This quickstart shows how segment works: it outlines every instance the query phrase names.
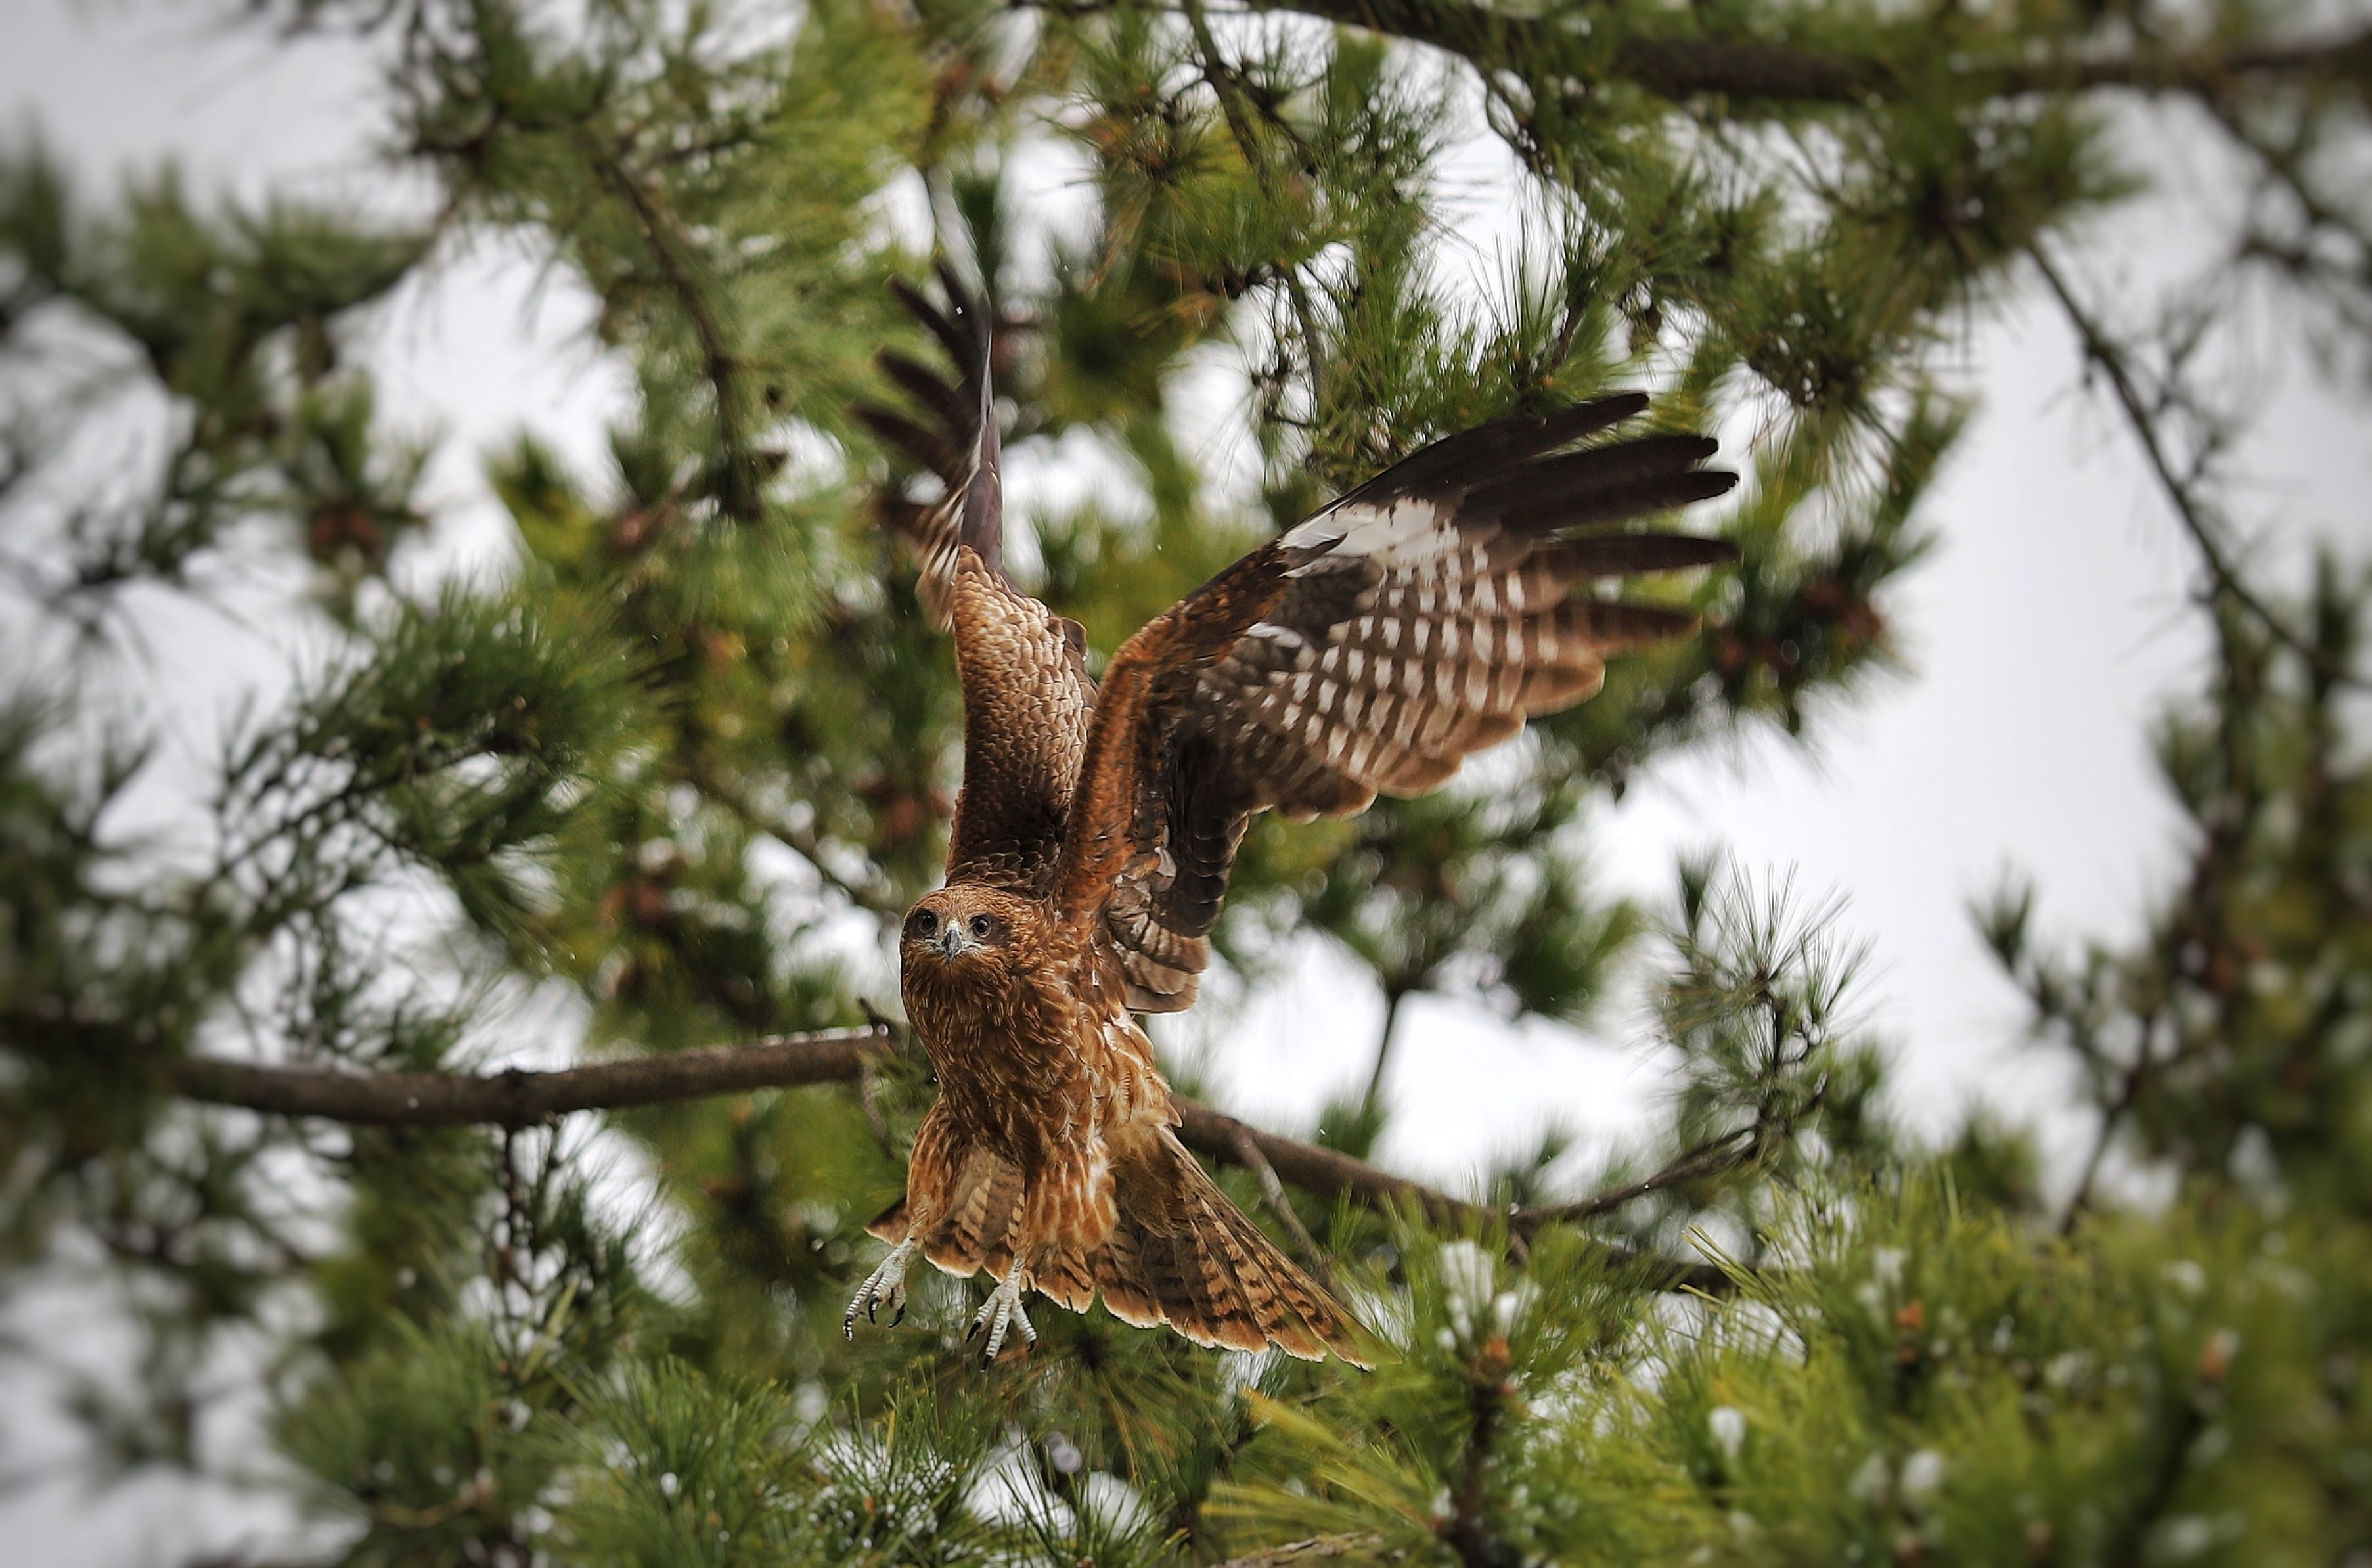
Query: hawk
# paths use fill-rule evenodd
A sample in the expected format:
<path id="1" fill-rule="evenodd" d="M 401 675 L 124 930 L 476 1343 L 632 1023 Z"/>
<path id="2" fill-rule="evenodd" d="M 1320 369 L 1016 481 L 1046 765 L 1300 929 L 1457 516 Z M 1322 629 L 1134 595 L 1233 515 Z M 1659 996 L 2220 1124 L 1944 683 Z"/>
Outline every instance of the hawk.
<path id="1" fill-rule="evenodd" d="M 843 1331 L 885 1305 L 902 1317 L 907 1272 L 917 1256 L 960 1278 L 985 1269 L 996 1283 L 971 1326 L 993 1362 L 1012 1330 L 1035 1342 L 1025 1303 L 1032 1292 L 1081 1312 L 1099 1295 L 1123 1323 L 1167 1326 L 1199 1344 L 1362 1361 L 1356 1322 L 1233 1204 L 1175 1135 L 1179 1114 L 1136 1014 L 1180 1011 L 1193 1002 L 1235 854 L 1253 813 L 1335 818 L 1442 785 L 1472 753 L 1598 691 L 1608 655 L 1693 631 L 1688 613 L 1574 593 L 1586 581 L 1733 561 L 1727 541 L 1616 527 L 1728 491 L 1736 475 L 1702 467 L 1716 445 L 1692 434 L 1599 439 L 1647 406 L 1637 393 L 1481 425 L 1423 448 L 1254 550 L 1135 633 L 1091 679 L 1083 629 L 1017 589 L 1003 569 L 999 437 L 983 314 L 944 270 L 948 311 L 902 283 L 891 285 L 958 368 L 954 379 L 892 350 L 878 361 L 922 415 L 866 405 L 858 419 L 941 478 L 936 502 L 891 501 L 890 522 L 919 556 L 921 604 L 953 638 L 964 703 L 964 766 L 944 886 L 913 906 L 900 933 L 901 997 L 941 1087 L 913 1142 L 904 1197 L 867 1228 L 892 1247 L 851 1298 Z"/>

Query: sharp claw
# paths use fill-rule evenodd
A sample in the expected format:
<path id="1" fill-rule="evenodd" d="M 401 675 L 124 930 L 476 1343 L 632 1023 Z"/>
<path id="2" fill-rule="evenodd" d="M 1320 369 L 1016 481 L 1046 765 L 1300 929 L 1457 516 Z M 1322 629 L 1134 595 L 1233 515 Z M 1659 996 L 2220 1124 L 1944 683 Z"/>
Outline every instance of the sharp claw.
<path id="1" fill-rule="evenodd" d="M 967 1332 L 965 1339 L 967 1342 L 975 1338 L 979 1337 L 983 1328 L 983 1317 L 976 1317 Z"/>
<path id="2" fill-rule="evenodd" d="M 913 1242 L 900 1243 L 875 1271 L 867 1276 L 851 1299 L 843 1318 L 843 1338 L 853 1342 L 855 1321 L 862 1310 L 868 1323 L 878 1323 L 878 1307 L 883 1295 L 892 1296 L 901 1318 L 905 1298 L 904 1275 L 915 1249 Z"/>
<path id="3" fill-rule="evenodd" d="M 889 1327 L 894 1329 L 901 1323 L 905 1313 L 905 1304 L 901 1299 L 895 1310 L 891 1323 Z"/>
<path id="4" fill-rule="evenodd" d="M 966 1337 L 967 1342 L 985 1331 L 986 1340 L 982 1352 L 982 1365 L 994 1365 L 1006 1344 L 1010 1332 L 1017 1328 L 1026 1343 L 1034 1344 L 1038 1336 L 1027 1315 L 1024 1300 L 1028 1289 L 1018 1260 L 982 1305 Z"/>

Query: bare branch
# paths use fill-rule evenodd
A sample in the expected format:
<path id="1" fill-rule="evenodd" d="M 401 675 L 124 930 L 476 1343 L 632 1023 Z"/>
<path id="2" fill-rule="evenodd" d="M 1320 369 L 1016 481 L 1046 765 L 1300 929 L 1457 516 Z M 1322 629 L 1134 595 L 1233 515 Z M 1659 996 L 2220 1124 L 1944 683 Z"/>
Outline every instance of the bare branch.
<path id="1" fill-rule="evenodd" d="M 1372 1065 L 1361 1104 L 1361 1117 L 1371 1126 L 1377 1125 L 1382 1093 L 1393 1045 L 1400 1009 L 1408 992 L 1396 983 L 1386 985 L 1386 1007 L 1372 1061 Z"/>
<path id="2" fill-rule="evenodd" d="M 164 1079 L 186 1098 L 288 1116 L 315 1117 L 357 1125 L 415 1127 L 472 1125 L 521 1126 L 576 1111 L 622 1109 L 804 1085 L 856 1080 L 867 1057 L 893 1053 L 897 1040 L 889 1029 L 868 1027 L 769 1038 L 750 1044 L 638 1057 L 552 1071 L 514 1070 L 493 1074 L 408 1073 L 362 1074 L 248 1063 L 206 1057 L 184 1057 L 165 1064 Z"/>
<path id="3" fill-rule="evenodd" d="M 831 866 L 823 836 L 810 830 L 802 830 L 762 807 L 727 773 L 696 758 L 685 767 L 686 779 L 750 829 L 772 838 L 802 857 L 821 881 L 862 910 L 894 921 L 903 916 L 904 907 L 895 897 L 895 889 L 882 881 L 862 882 L 844 876 Z"/>
<path id="4" fill-rule="evenodd" d="M 735 521 L 754 522 L 759 517 L 759 459 L 748 447 L 745 432 L 739 363 L 727 340 L 725 328 L 704 293 L 690 255 L 691 246 L 653 192 L 646 188 L 626 165 L 624 150 L 610 155 L 594 144 L 589 133 L 584 139 L 584 152 L 599 175 L 630 208 L 656 264 L 700 345 L 703 374 L 710 386 L 723 471 L 717 475 L 715 493 L 719 505 Z"/>
<path id="5" fill-rule="evenodd" d="M 2360 689 L 2366 683 L 2349 670 L 2332 668 L 2328 655 L 2294 628 L 2244 579 L 2221 538 L 2222 523 L 2198 491 L 2197 475 L 2179 471 L 2159 426 L 2157 409 L 2137 383 L 2125 350 L 2087 309 L 2041 243 L 2029 249 L 2041 273 L 2078 337 L 2087 362 L 2101 370 L 2163 493 L 2199 553 L 2210 577 L 2210 598 L 2222 597 L 2260 624 L 2267 633 L 2305 658 L 2309 666 L 2338 683 Z"/>
<path id="6" fill-rule="evenodd" d="M 1731 1170 L 1750 1161 L 1760 1150 L 1762 1121 L 1701 1144 L 1652 1174 L 1569 1203 L 1521 1211 L 1523 1220 L 1530 1225 L 1577 1221 L 1610 1212 L 1637 1199 L 1689 1181 Z"/>
<path id="7" fill-rule="evenodd" d="M 2092 1203 L 2095 1186 L 2106 1156 L 2124 1119 L 2138 1100 L 2153 1064 L 2153 1048 L 2158 1016 L 2154 1013 L 2145 1020 L 2143 1035 L 2134 1060 L 2123 1074 L 2118 1092 L 2102 1109 L 2100 1124 L 2058 1227 L 2061 1235 L 2070 1235 Z"/>

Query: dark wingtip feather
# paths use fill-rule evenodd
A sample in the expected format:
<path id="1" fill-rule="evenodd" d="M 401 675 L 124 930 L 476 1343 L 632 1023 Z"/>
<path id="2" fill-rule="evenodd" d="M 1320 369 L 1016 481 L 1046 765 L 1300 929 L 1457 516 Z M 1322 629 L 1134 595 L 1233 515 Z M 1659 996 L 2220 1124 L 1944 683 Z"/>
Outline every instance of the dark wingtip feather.
<path id="1" fill-rule="evenodd" d="M 968 459 L 948 433 L 928 427 L 902 413 L 874 404 L 858 404 L 851 410 L 852 416 L 886 445 L 945 479 L 962 473 Z"/>
<path id="2" fill-rule="evenodd" d="M 1598 527 L 1682 506 L 1726 494 L 1737 484 L 1737 475 L 1727 470 L 1690 470 L 1589 491 L 1580 495 L 1556 495 L 1522 506 L 1508 506 L 1504 514 L 1509 526 L 1529 532 L 1552 532 Z"/>
<path id="3" fill-rule="evenodd" d="M 1692 635 L 1702 628 L 1702 617 L 1694 612 L 1668 607 L 1613 601 L 1588 603 L 1588 636 L 1595 646 L 1609 653 Z"/>
<path id="4" fill-rule="evenodd" d="M 954 323 L 946 313 L 905 278 L 892 276 L 887 285 L 906 310 L 942 344 L 956 366 L 969 371 L 974 356 L 970 336 Z M 949 297 L 959 314 L 963 312 L 963 297 L 959 291 L 950 291 Z"/>
<path id="5" fill-rule="evenodd" d="M 993 348 L 994 323 L 990 315 L 986 293 L 973 293 L 955 271 L 950 261 L 942 256 L 934 269 L 950 306 L 949 326 L 961 338 L 948 340 L 950 356 L 964 372 L 968 388 L 975 377 L 985 379 Z"/>
<path id="6" fill-rule="evenodd" d="M 971 405 L 960 390 L 930 367 L 896 349 L 883 349 L 875 355 L 876 366 L 888 377 L 919 402 L 931 410 L 950 431 L 969 431 L 973 414 Z"/>
<path id="7" fill-rule="evenodd" d="M 1550 415 L 1513 415 L 1455 434 L 1424 447 L 1352 491 L 1344 500 L 1459 487 L 1490 476 L 1509 465 L 1541 456 L 1634 416 L 1649 405 L 1646 394 L 1627 391 L 1592 400 Z"/>
<path id="8" fill-rule="evenodd" d="M 1685 472 L 1713 455 L 1718 447 L 1710 438 L 1689 435 L 1666 435 L 1643 437 L 1505 466 L 1497 475 L 1476 483 L 1468 493 L 1467 503 L 1478 516 L 1503 513 L 1512 521 L 1518 517 L 1547 517 L 1565 503 L 1586 506 L 1595 499 L 1650 481 Z"/>
<path id="9" fill-rule="evenodd" d="M 1001 450 L 986 332 L 983 325 L 978 381 L 980 398 L 970 476 L 966 481 L 959 535 L 962 544 L 977 552 L 989 570 L 1002 576 L 1002 523 Z"/>
<path id="10" fill-rule="evenodd" d="M 1738 559 L 1738 549 L 1731 540 L 1689 535 L 1663 534 L 1607 534 L 1569 540 L 1552 547 L 1546 558 L 1560 573 L 1577 577 L 1605 577 L 1732 563 Z"/>
<path id="11" fill-rule="evenodd" d="M 890 349 L 875 356 L 883 373 L 935 414 L 944 428 L 935 430 L 908 416 L 877 405 L 858 405 L 854 416 L 885 443 L 924 464 L 962 493 L 958 539 L 978 553 L 989 569 L 1002 575 L 1002 510 L 999 435 L 995 422 L 990 366 L 994 339 L 984 301 L 973 296 L 944 259 L 935 271 L 949 306 L 944 311 L 907 279 L 892 276 L 886 285 L 911 315 L 941 343 L 960 377 L 955 384 L 918 360 Z"/>
<path id="12" fill-rule="evenodd" d="M 1645 392 L 1630 391 L 1611 394 L 1582 403 L 1547 417 L 1541 424 L 1541 442 L 1530 449 L 1534 452 L 1549 451 L 1636 416 L 1647 409 L 1650 399 Z"/>

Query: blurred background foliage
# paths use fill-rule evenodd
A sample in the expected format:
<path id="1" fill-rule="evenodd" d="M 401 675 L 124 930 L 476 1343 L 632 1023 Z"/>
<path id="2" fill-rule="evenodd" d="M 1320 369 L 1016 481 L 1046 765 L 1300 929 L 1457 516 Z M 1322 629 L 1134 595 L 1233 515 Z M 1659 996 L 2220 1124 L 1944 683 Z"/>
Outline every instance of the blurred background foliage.
<path id="1" fill-rule="evenodd" d="M 102 1478 L 153 1464 L 237 1469 L 200 1437 L 226 1365 L 270 1395 L 269 1437 L 319 1521 L 300 1557 L 355 1563 L 1599 1562 L 2372 1563 L 2372 785 L 2365 770 L 2364 563 L 2331 558 L 2296 603 L 2237 572 L 2224 418 L 2199 379 L 2219 299 L 2275 286 L 2352 377 L 2372 308 L 2361 168 L 2372 41 L 2276 6 L 1360 3 L 1071 5 L 253 0 L 242 26 L 360 30 L 383 60 L 396 166 L 434 193 L 412 213 L 199 203 L 168 169 L 98 201 L 22 136 L 0 158 L 0 512 L 10 595 L 61 656 L 10 673 L 0 697 L 0 1206 L 11 1275 L 95 1247 L 140 1325 L 137 1378 L 76 1394 Z M 931 1086 L 900 1056 L 856 1086 L 763 1092 L 515 1131 L 337 1129 L 178 1103 L 170 1063 L 203 1052 L 362 1071 L 472 1068 L 534 1027 L 598 1057 L 861 1023 L 895 1005 L 884 933 L 938 874 L 960 756 L 954 672 L 878 521 L 928 483 L 866 442 L 846 411 L 883 393 L 876 350 L 932 353 L 882 286 L 946 258 L 987 295 L 1008 451 L 1089 467 L 1099 484 L 1016 522 L 1019 570 L 1103 652 L 1239 551 L 1424 442 L 1490 418 L 1641 386 L 1660 426 L 1720 429 L 1748 481 L 1719 523 L 1741 567 L 1660 589 L 1704 614 L 1701 637 L 1619 663 L 1599 700 L 1541 724 L 1449 792 L 1339 824 L 1256 826 L 1219 935 L 1238 992 L 1324 939 L 1387 1000 L 1373 1079 L 1301 1133 L 1365 1156 L 1390 1115 L 1382 1070 L 1404 998 L 1431 992 L 1572 1023 L 1643 975 L 1678 1083 L 1668 1122 L 1576 1181 L 1554 1140 L 1494 1175 L 1485 1202 L 1568 1212 L 1469 1232 L 1292 1193 L 1290 1218 L 1396 1353 L 1373 1375 L 1235 1357 L 1059 1313 L 1032 1355 L 982 1373 L 951 1353 L 964 1290 L 929 1281 L 907 1331 L 840 1342 L 840 1312 Z M 1888 587 L 1923 552 L 1920 501 L 1968 412 L 1935 378 L 1940 349 L 2024 267 L 2048 276 L 2199 553 L 2213 679 L 2157 732 L 2193 857 L 2134 947 L 2051 951 L 2013 885 L 1980 918 L 2042 1037 L 2083 1065 L 2099 1134 L 2069 1202 L 2021 1133 L 1982 1120 L 1932 1150 L 1889 1125 L 1835 912 L 1716 863 L 1687 865 L 1664 912 L 1606 897 L 1588 871 L 1592 807 L 1666 753 L 1762 732 L 1805 738 L 1896 659 Z M 599 301 L 592 333 L 635 377 L 605 470 L 580 473 L 526 435 L 487 462 L 518 543 L 503 581 L 408 590 L 389 569 L 433 523 L 424 437 L 383 427 L 355 324 L 468 237 L 519 240 Z M 186 834 L 126 825 L 156 756 L 126 590 L 191 595 L 262 570 L 328 654 L 234 726 Z M 2250 185 L 2190 316 L 2122 338 L 2063 285 L 2053 259 L 2138 187 L 2109 128 L 2136 95 L 2209 122 Z M 1509 157 L 1526 242 L 1479 291 L 1444 271 L 1441 171 L 1468 98 Z M 1250 470 L 1212 472 L 1180 425 L 1224 367 Z M 168 412 L 137 464 L 76 461 L 130 388 Z M 1715 1257 L 1730 1288 L 1677 1297 L 1655 1255 Z M 1032 166 L 1076 172 L 1076 222 L 1018 195 Z M 2117 1199 L 2117 1169 L 2149 1178 L 2155 1204 Z"/>

